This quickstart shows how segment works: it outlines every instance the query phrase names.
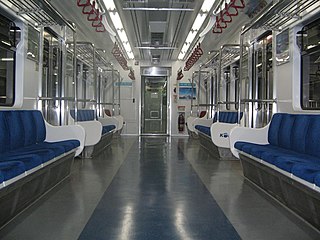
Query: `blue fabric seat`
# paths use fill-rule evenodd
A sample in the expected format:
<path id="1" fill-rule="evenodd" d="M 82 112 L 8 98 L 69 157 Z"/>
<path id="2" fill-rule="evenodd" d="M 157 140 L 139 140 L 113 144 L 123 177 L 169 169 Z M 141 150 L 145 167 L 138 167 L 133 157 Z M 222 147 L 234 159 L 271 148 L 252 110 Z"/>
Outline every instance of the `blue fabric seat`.
<path id="1" fill-rule="evenodd" d="M 34 145 L 28 146 L 24 148 L 20 148 L 15 151 L 6 152 L 6 153 L 0 155 L 2 157 L 5 159 L 12 159 L 18 156 L 34 156 L 34 158 L 38 158 L 41 159 L 42 163 L 46 162 L 64 153 L 64 151 L 62 151 L 62 148 L 56 149 L 56 152 L 54 149 L 46 148 L 48 149 L 42 148 L 36 144 Z"/>
<path id="2" fill-rule="evenodd" d="M 95 116 L 95 111 L 91 109 L 78 109 L 77 112 L 77 121 L 92 121 L 98 119 Z M 74 110 L 70 110 L 70 114 L 73 119 L 75 119 L 75 110 L 73 109 Z"/>
<path id="3" fill-rule="evenodd" d="M 218 120 L 218 113 L 219 115 L 219 122 L 226 123 L 234 124 L 238 122 L 238 112 L 233 112 L 229 111 L 231 112 L 216 112 L 213 119 L 213 123 L 217 122 Z M 196 125 L 195 128 L 196 129 L 201 132 L 209 136 L 211 136 L 211 134 L 210 127 L 200 125 Z M 242 118 L 243 114 L 241 111 L 240 115 L 240 119 Z"/>
<path id="4" fill-rule="evenodd" d="M 43 162 L 43 157 L 40 156 L 36 154 L 27 154 L 19 155 L 21 154 L 9 155 L 9 154 L 4 158 L 1 157 L 1 159 L 5 159 L 5 161 L 0 161 L 0 162 L 4 162 L 19 161 L 24 163 L 25 165 L 25 170 L 29 170 L 42 164 Z"/>
<path id="5" fill-rule="evenodd" d="M 11 161 L 7 162 L 0 162 L 0 171 L 4 182 L 5 181 L 9 180 L 25 172 L 26 170 L 25 165 L 23 162 L 19 161 Z"/>
<path id="6" fill-rule="evenodd" d="M 45 142 L 46 136 L 46 127 L 41 112 L 36 110 L 14 110 L 10 111 L 0 111 L 0 166 L 3 166 L 0 169 L 5 181 L 20 174 L 25 171 L 32 169 L 65 153 L 80 146 L 80 142 L 77 140 L 69 140 L 51 143 Z"/>
<path id="7" fill-rule="evenodd" d="M 66 141 L 52 142 L 44 142 L 40 144 L 40 145 L 44 147 L 44 148 L 52 146 L 57 147 L 62 147 L 64 148 L 64 152 L 68 152 L 80 146 L 80 142 L 77 140 L 64 140 Z"/>
<path id="8" fill-rule="evenodd" d="M 292 168 L 292 174 L 311 183 L 313 183 L 315 182 L 315 178 L 319 173 L 320 175 L 320 166 L 319 164 L 305 163 L 296 163 Z"/>
<path id="9" fill-rule="evenodd" d="M 316 186 L 320 187 L 320 173 L 316 175 L 314 179 L 314 182 Z"/>
<path id="10" fill-rule="evenodd" d="M 116 126 L 114 125 L 105 125 L 107 126 L 103 126 L 102 129 L 102 135 L 106 134 L 106 133 L 110 132 L 116 128 Z"/>
<path id="11" fill-rule="evenodd" d="M 320 148 L 319 144 L 320 128 L 320 115 L 319 115 L 276 113 L 273 117 L 269 127 L 268 136 L 268 144 L 263 145 L 240 141 L 235 143 L 235 148 L 274 165 L 279 168 L 313 183 L 314 176 L 320 167 Z"/>
<path id="12" fill-rule="evenodd" d="M 77 112 L 77 121 L 92 121 L 97 120 L 97 117 L 95 115 L 95 111 L 90 109 L 78 109 Z M 107 126 L 102 126 L 102 135 L 103 135 L 111 131 L 117 127 L 114 125 L 105 125 Z M 70 110 L 70 114 L 73 119 L 75 119 L 75 110 Z"/>
<path id="13" fill-rule="evenodd" d="M 211 136 L 211 134 L 210 127 L 200 125 L 196 125 L 195 128 L 196 129 L 201 132 L 209 136 Z"/>
<path id="14" fill-rule="evenodd" d="M 293 167 L 297 164 L 302 164 L 307 165 L 314 164 L 316 167 L 317 163 L 317 160 L 313 160 L 315 159 L 312 157 L 307 158 L 306 156 L 301 157 L 297 156 L 290 156 L 284 157 L 286 156 L 282 156 L 280 157 L 279 157 L 275 160 L 274 165 L 281 169 L 286 171 L 290 173 L 292 173 L 292 171 Z M 320 166 L 320 165 L 318 162 L 319 166 Z"/>
<path id="15" fill-rule="evenodd" d="M 226 123 L 234 124 L 238 122 L 238 112 L 234 112 L 223 111 L 219 112 L 219 122 Z M 218 121 L 218 112 L 216 112 L 213 119 L 213 123 Z M 242 119 L 243 114 L 241 111 L 240 115 L 240 119 Z"/>

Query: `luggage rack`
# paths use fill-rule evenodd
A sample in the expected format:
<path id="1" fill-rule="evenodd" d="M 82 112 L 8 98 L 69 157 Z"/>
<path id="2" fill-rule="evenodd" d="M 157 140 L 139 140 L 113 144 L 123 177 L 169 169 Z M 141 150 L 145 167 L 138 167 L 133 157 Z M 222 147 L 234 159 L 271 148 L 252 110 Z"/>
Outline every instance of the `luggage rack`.
<path id="1" fill-rule="evenodd" d="M 278 1 L 273 1 L 269 3 L 266 7 L 260 14 L 256 16 L 250 24 L 243 29 L 242 34 L 246 32 L 251 29 L 257 29 L 261 27 L 267 30 L 276 30 L 280 31 L 296 21 L 301 19 L 306 15 L 320 7 L 320 4 L 318 0 L 276 0 Z"/>
<path id="2" fill-rule="evenodd" d="M 3 0 L 0 2 L 16 13 L 31 24 L 35 26 L 53 26 L 58 25 L 63 26 L 67 26 L 75 32 L 75 27 L 62 16 L 47 0 Z"/>
<path id="3" fill-rule="evenodd" d="M 205 64 L 204 64 L 203 68 L 210 68 L 215 69 L 222 68 L 229 65 L 237 59 L 240 55 L 240 45 L 238 44 L 225 44 L 227 45 L 223 45 L 220 50 L 215 50 L 215 55 Z"/>
<path id="4" fill-rule="evenodd" d="M 77 42 L 76 45 L 77 58 L 88 66 L 92 68 L 98 68 L 98 67 L 104 71 L 107 71 L 112 69 L 112 67 L 110 63 L 99 53 L 92 43 L 86 42 Z"/>

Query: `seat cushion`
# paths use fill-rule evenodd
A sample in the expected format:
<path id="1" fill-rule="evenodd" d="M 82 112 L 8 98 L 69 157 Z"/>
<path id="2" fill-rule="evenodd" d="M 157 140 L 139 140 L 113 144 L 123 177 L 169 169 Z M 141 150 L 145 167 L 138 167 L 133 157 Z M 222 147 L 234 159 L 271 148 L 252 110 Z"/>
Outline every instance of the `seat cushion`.
<path id="1" fill-rule="evenodd" d="M 25 165 L 25 170 L 29 170 L 42 164 L 43 163 L 43 159 L 40 155 L 34 154 L 30 154 L 20 155 L 14 154 L 16 155 L 8 155 L 4 158 L 0 162 L 4 162 L 19 161 L 24 163 Z"/>
<path id="2" fill-rule="evenodd" d="M 0 111 L 0 153 L 2 153 L 20 148 L 38 143 L 43 142 L 46 136 L 46 132 L 45 125 L 41 112 L 36 110 L 12 110 L 8 111 Z"/>
<path id="3" fill-rule="evenodd" d="M 106 125 L 102 127 L 102 135 L 107 133 L 110 132 L 116 128 L 116 126 L 114 125 Z"/>
<path id="4" fill-rule="evenodd" d="M 60 155 L 64 152 L 64 149 L 62 147 L 54 149 L 46 148 L 46 149 L 40 146 L 34 145 L 27 148 L 21 148 L 14 151 L 7 152 L 7 153 L 0 156 L 2 160 L 3 159 L 9 158 L 12 159 L 18 156 L 29 156 L 33 155 L 35 157 L 33 158 L 37 158 L 41 159 L 42 163 L 44 163 Z"/>
<path id="5" fill-rule="evenodd" d="M 242 151 L 243 146 L 247 144 L 252 144 L 254 143 L 250 143 L 241 141 L 237 141 L 234 145 L 235 148 L 241 151 Z"/>
<path id="6" fill-rule="evenodd" d="M 302 163 L 296 163 L 292 168 L 292 174 L 311 183 L 314 183 L 315 178 L 319 173 L 320 175 L 320 164 Z"/>
<path id="7" fill-rule="evenodd" d="M 42 146 L 45 148 L 51 148 L 55 149 L 56 147 L 60 149 L 62 147 L 64 149 L 64 153 L 68 152 L 80 146 L 80 142 L 77 140 L 64 140 L 66 141 L 52 142 L 45 142 L 41 143 L 41 147 Z"/>
<path id="8" fill-rule="evenodd" d="M 91 121 L 96 120 L 95 113 L 95 111 L 91 109 L 77 109 L 77 121 Z M 71 111 L 70 109 L 70 114 L 73 119 L 75 119 L 75 111 L 73 108 Z"/>
<path id="9" fill-rule="evenodd" d="M 24 162 L 18 161 L 7 161 L 9 162 L 3 161 L 5 162 L 0 162 L 0 171 L 3 177 L 3 181 L 6 181 L 11 179 L 25 172 L 26 171 Z"/>
<path id="10" fill-rule="evenodd" d="M 296 152 L 289 150 L 280 148 L 276 146 L 272 146 L 267 151 L 261 152 L 260 158 L 265 161 L 271 164 L 275 164 L 276 159 L 277 159 L 280 157 L 288 158 L 301 157 Z"/>
<path id="11" fill-rule="evenodd" d="M 264 152 L 271 150 L 274 147 L 269 144 L 263 144 L 265 145 L 251 143 L 245 142 L 240 142 L 240 141 L 235 143 L 235 148 L 239 150 L 252 155 L 258 158 L 261 158 L 261 154 Z"/>
<path id="12" fill-rule="evenodd" d="M 200 125 L 196 125 L 195 128 L 196 129 L 201 132 L 209 136 L 211 136 L 211 134 L 210 127 Z"/>
<path id="13" fill-rule="evenodd" d="M 311 157 L 306 155 L 305 157 L 293 156 L 285 156 L 277 157 L 274 162 L 274 165 L 281 169 L 290 173 L 292 173 L 292 168 L 297 164 L 311 164 L 315 163 L 315 159 Z"/>
<path id="14" fill-rule="evenodd" d="M 320 127 L 320 115 L 302 114 L 296 114 L 278 113 L 274 115 L 270 124 L 268 135 L 268 140 L 271 145 L 277 146 L 285 149 L 294 151 L 298 153 L 303 154 L 311 155 L 315 157 L 320 157 L 319 139 Z"/>
<path id="15" fill-rule="evenodd" d="M 320 173 L 316 175 L 314 179 L 314 182 L 316 186 L 320 187 Z"/>

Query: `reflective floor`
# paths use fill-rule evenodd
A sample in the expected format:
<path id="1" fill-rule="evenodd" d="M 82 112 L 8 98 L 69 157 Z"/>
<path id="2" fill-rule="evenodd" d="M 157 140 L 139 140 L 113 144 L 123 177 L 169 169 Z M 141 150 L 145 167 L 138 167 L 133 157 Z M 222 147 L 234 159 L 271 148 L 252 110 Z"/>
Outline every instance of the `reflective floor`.
<path id="1" fill-rule="evenodd" d="M 237 239 L 238 234 L 242 239 L 320 239 L 320 234 L 311 228 L 293 214 L 283 208 L 243 178 L 240 163 L 236 161 L 219 161 L 211 157 L 199 145 L 198 141 L 185 138 L 152 138 L 122 137 L 114 139 L 112 145 L 100 155 L 92 159 L 76 159 L 71 176 L 0 231 L 0 239 L 47 239 L 139 239 Z M 163 201 L 166 207 L 161 208 L 161 213 L 147 214 L 141 223 L 137 218 L 135 223 L 142 232 L 146 232 L 151 228 L 154 232 L 150 231 L 147 236 L 138 234 L 135 229 L 125 232 L 125 228 L 120 227 L 117 213 L 125 212 L 129 217 L 131 212 L 150 213 L 150 209 L 157 212 L 157 205 L 164 206 Z M 224 226 L 221 233 L 225 231 L 233 234 L 229 236 L 214 232 L 214 223 L 211 216 L 217 213 Z M 99 219 L 109 222 L 105 226 L 111 230 L 98 236 L 92 226 L 99 224 Z M 136 204 L 131 210 L 125 210 L 128 205 L 124 205 L 123 199 L 128 199 Z M 162 225 L 149 225 L 156 219 L 163 219 Z M 186 209 L 178 209 L 177 202 L 185 202 Z M 164 226 L 172 232 L 168 235 L 162 233 L 160 233 Z M 201 219 L 202 228 L 193 220 Z M 173 210 L 177 213 L 174 218 L 169 217 Z M 171 200 L 167 200 L 169 191 Z M 122 220 L 122 227 L 127 222 Z M 135 189 L 139 185 L 139 192 Z M 153 191 L 159 187 L 160 191 Z M 101 218 L 98 213 L 103 213 Z"/>

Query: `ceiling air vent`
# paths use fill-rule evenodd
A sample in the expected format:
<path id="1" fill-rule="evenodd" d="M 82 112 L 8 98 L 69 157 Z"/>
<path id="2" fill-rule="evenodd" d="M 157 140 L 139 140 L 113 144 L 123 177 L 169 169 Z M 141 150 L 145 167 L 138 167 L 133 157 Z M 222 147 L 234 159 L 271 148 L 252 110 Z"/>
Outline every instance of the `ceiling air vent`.
<path id="1" fill-rule="evenodd" d="M 152 32 L 151 35 L 151 45 L 156 46 L 163 45 L 163 41 L 164 33 L 157 32 L 159 33 Z"/>
<path id="2" fill-rule="evenodd" d="M 172 2 L 186 3 L 192 3 L 195 1 L 193 0 L 175 0 Z"/>
<path id="3" fill-rule="evenodd" d="M 152 59 L 150 60 L 152 60 L 152 64 L 159 64 L 160 62 L 160 57 L 162 56 L 158 55 L 152 55 Z"/>

